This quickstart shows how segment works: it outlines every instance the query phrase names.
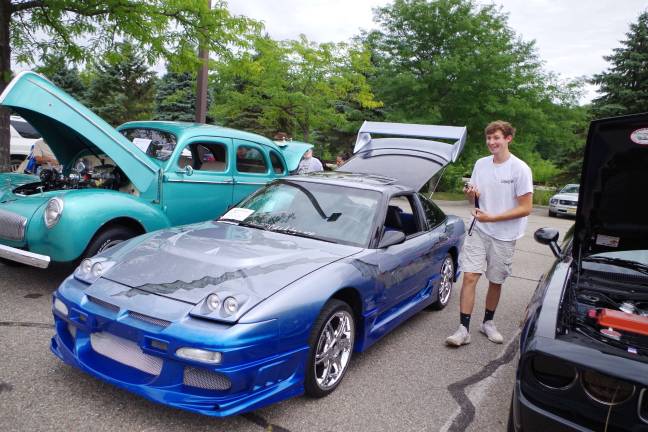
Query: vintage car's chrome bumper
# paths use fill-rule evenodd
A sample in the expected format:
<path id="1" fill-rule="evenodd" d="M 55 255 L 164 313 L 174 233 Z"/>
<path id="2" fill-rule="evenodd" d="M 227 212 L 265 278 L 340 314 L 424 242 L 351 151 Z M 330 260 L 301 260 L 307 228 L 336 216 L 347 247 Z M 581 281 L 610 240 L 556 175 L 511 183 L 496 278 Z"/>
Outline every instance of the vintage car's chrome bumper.
<path id="1" fill-rule="evenodd" d="M 36 267 L 41 268 L 47 268 L 50 263 L 50 257 L 45 255 L 38 254 L 20 249 L 7 246 L 0 244 L 0 258 L 5 258 L 5 259 Z"/>

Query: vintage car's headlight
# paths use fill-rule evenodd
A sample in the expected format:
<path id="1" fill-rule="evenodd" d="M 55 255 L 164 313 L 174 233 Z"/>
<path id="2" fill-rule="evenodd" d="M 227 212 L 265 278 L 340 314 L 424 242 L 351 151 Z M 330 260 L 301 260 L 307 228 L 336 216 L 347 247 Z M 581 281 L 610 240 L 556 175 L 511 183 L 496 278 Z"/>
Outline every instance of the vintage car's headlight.
<path id="1" fill-rule="evenodd" d="M 556 390 L 563 390 L 569 388 L 576 380 L 578 373 L 575 367 L 567 362 L 557 358 L 539 354 L 532 357 L 530 366 L 534 376 L 537 381 L 544 386 Z"/>
<path id="2" fill-rule="evenodd" d="M 49 200 L 47 204 L 43 215 L 45 224 L 49 228 L 51 228 L 57 224 L 63 212 L 64 206 L 64 200 L 58 197 L 54 197 Z"/>
<path id="3" fill-rule="evenodd" d="M 116 263 L 105 258 L 101 257 L 102 258 L 87 258 L 83 260 L 74 272 L 74 276 L 76 279 L 89 284 L 93 283 L 106 273 L 105 272 L 115 265 Z"/>
<path id="4" fill-rule="evenodd" d="M 632 384 L 597 372 L 592 370 L 583 371 L 581 380 L 583 388 L 586 394 L 594 400 L 607 405 L 617 405 L 626 401 L 632 397 L 636 387 Z"/>
<path id="5" fill-rule="evenodd" d="M 222 355 L 220 352 L 212 351 L 202 349 L 183 347 L 176 350 L 176 356 L 182 358 L 205 363 L 212 364 L 219 364 L 222 359 Z"/>

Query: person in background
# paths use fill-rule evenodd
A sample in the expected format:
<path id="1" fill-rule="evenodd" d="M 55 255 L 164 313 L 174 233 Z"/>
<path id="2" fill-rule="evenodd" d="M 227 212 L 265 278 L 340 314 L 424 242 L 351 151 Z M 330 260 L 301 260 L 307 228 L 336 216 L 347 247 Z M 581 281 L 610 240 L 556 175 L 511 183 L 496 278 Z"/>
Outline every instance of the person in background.
<path id="1" fill-rule="evenodd" d="M 36 140 L 32 146 L 31 151 L 27 158 L 21 163 L 17 170 L 17 172 L 29 174 L 38 174 L 41 167 L 46 165 L 53 166 L 59 165 L 58 161 L 48 145 L 45 142 L 41 137 L 40 139 Z"/>
<path id="2" fill-rule="evenodd" d="M 350 157 L 349 153 L 347 152 L 346 152 L 339 154 L 336 158 L 336 165 L 338 168 L 344 164 Z"/>
<path id="3" fill-rule="evenodd" d="M 324 169 L 322 163 L 317 158 L 313 157 L 313 153 L 312 149 L 308 149 L 304 154 L 300 162 L 298 167 L 297 174 L 303 174 L 313 172 L 323 171 Z"/>

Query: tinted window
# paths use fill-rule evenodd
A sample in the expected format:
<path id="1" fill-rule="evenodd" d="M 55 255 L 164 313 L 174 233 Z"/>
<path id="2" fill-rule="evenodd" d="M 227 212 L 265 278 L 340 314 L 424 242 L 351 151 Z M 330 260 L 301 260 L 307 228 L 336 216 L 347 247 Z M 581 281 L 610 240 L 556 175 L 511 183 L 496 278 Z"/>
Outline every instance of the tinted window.
<path id="1" fill-rule="evenodd" d="M 236 154 L 236 161 L 237 171 L 241 173 L 266 173 L 268 169 L 266 162 L 260 150 L 254 147 L 242 145 L 244 146 L 238 146 Z"/>
<path id="2" fill-rule="evenodd" d="M 419 226 L 418 219 L 415 209 L 416 209 L 411 200 L 412 196 L 397 196 L 390 199 L 385 220 L 385 230 L 396 230 L 404 232 L 408 236 L 421 231 Z"/>
<path id="3" fill-rule="evenodd" d="M 214 172 L 224 172 L 227 168 L 227 154 L 225 145 L 215 143 L 203 144 L 194 143 L 187 146 L 182 152 L 178 160 L 179 167 L 183 168 L 189 165 L 195 170 L 209 171 Z"/>
<path id="4" fill-rule="evenodd" d="M 277 174 L 281 174 L 284 173 L 285 169 L 280 157 L 279 157 L 277 153 L 273 151 L 270 151 L 270 158 L 273 170 L 273 172 Z"/>
<path id="5" fill-rule="evenodd" d="M 244 219 L 245 223 L 260 225 L 268 230 L 332 241 L 338 243 L 364 246 L 368 244 L 371 227 L 381 195 L 375 191 L 304 182 L 280 181 L 265 187 L 242 202 L 239 207 L 254 211 Z"/>
<path id="6" fill-rule="evenodd" d="M 425 213 L 425 217 L 427 221 L 428 227 L 431 228 L 441 223 L 446 219 L 446 215 L 436 205 L 421 194 L 418 195 Z"/>
<path id="7" fill-rule="evenodd" d="M 10 122 L 11 126 L 13 126 L 22 138 L 37 139 L 41 137 L 41 136 L 29 123 L 25 121 L 15 120 L 11 119 Z"/>
<path id="8" fill-rule="evenodd" d="M 175 148 L 177 143 L 176 138 L 173 134 L 167 132 L 146 128 L 133 128 L 131 129 L 125 129 L 120 131 L 123 135 L 141 149 L 148 155 L 156 159 L 163 161 L 168 160 Z"/>

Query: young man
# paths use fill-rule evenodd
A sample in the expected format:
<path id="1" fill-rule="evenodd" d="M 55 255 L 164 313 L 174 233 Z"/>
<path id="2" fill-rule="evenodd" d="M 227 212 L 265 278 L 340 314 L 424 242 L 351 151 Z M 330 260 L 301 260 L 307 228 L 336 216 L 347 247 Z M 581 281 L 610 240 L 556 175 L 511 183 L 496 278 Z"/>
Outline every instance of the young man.
<path id="1" fill-rule="evenodd" d="M 475 163 L 470 182 L 463 190 L 472 204 L 477 204 L 472 212 L 475 222 L 474 229 L 466 238 L 460 258 L 460 266 L 463 271 L 463 281 L 460 297 L 460 325 L 457 331 L 446 339 L 446 343 L 451 346 L 461 346 L 470 342 L 469 326 L 475 300 L 475 287 L 483 272 L 489 282 L 485 305 L 485 315 L 479 330 L 495 343 L 503 343 L 503 337 L 497 330 L 493 321 L 494 314 L 499 301 L 502 285 L 507 277 L 511 275 L 511 266 L 516 240 L 523 236 L 526 228 L 527 218 L 532 209 L 532 173 L 527 164 L 509 152 L 509 146 L 514 137 L 515 130 L 507 121 L 493 121 L 485 128 L 486 142 L 491 155 L 480 159 Z"/>
<path id="2" fill-rule="evenodd" d="M 322 164 L 317 158 L 313 157 L 313 150 L 309 148 L 304 154 L 298 166 L 297 174 L 304 174 L 314 172 L 323 171 L 324 169 Z"/>

